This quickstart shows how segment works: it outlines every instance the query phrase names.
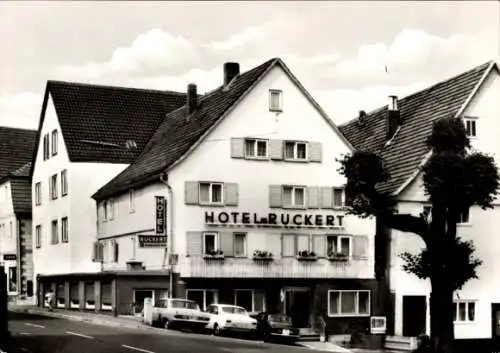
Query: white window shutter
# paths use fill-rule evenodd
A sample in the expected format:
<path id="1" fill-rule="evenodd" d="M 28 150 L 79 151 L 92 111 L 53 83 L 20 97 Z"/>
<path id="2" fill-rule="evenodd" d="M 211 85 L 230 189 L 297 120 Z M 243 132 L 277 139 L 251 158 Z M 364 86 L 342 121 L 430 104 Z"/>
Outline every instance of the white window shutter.
<path id="1" fill-rule="evenodd" d="M 220 248 L 225 256 L 233 256 L 234 254 L 234 237 L 232 232 L 221 232 L 220 234 L 219 232 L 220 242 Z"/>
<path id="2" fill-rule="evenodd" d="M 322 143 L 320 142 L 310 142 L 308 145 L 308 157 L 310 162 L 322 162 Z"/>
<path id="3" fill-rule="evenodd" d="M 352 251 L 353 257 L 364 259 L 362 258 L 367 258 L 368 254 L 368 237 L 366 236 L 356 235 L 358 236 L 353 236 L 352 243 L 353 249 Z"/>
<path id="4" fill-rule="evenodd" d="M 307 196 L 307 207 L 311 209 L 315 209 L 319 208 L 319 201 L 320 197 L 319 192 L 319 187 L 308 187 L 306 192 Z"/>
<path id="5" fill-rule="evenodd" d="M 333 208 L 333 188 L 331 187 L 321 187 L 320 206 L 320 208 L 325 209 L 329 209 Z"/>
<path id="6" fill-rule="evenodd" d="M 231 157 L 234 158 L 244 158 L 244 139 L 242 138 L 231 138 Z"/>
<path id="7" fill-rule="evenodd" d="M 269 155 L 272 160 L 282 160 L 283 158 L 283 140 L 271 139 L 269 142 L 269 147 L 270 151 Z"/>
<path id="8" fill-rule="evenodd" d="M 98 261 L 98 247 L 99 243 L 98 242 L 94 242 L 93 245 L 92 261 Z"/>
<path id="9" fill-rule="evenodd" d="M 309 242 L 309 235 L 300 234 L 302 235 L 297 235 L 297 251 L 301 252 L 302 251 L 310 251 Z"/>
<path id="10" fill-rule="evenodd" d="M 185 204 L 190 205 L 197 205 L 199 202 L 199 182 L 187 181 L 185 183 Z"/>
<path id="11" fill-rule="evenodd" d="M 314 234 L 312 235 L 313 239 L 313 250 L 319 258 L 320 257 L 325 257 L 326 255 L 326 239 L 325 235 L 321 234 Z"/>
<path id="12" fill-rule="evenodd" d="M 272 208 L 281 208 L 282 206 L 282 186 L 280 185 L 270 185 L 269 188 L 269 206 Z"/>
<path id="13" fill-rule="evenodd" d="M 186 248 L 186 254 L 189 256 L 200 256 L 202 253 L 202 234 L 201 232 L 193 231 L 188 231 L 186 234 L 187 245 Z"/>
<path id="14" fill-rule="evenodd" d="M 266 249 L 262 249 L 262 250 L 266 250 L 272 253 L 274 258 L 281 256 L 282 252 L 282 245 L 281 234 L 276 234 L 268 233 L 266 236 Z"/>
<path id="15" fill-rule="evenodd" d="M 225 204 L 228 206 L 237 206 L 238 204 L 238 184 L 236 183 L 225 183 L 224 186 L 224 194 Z"/>

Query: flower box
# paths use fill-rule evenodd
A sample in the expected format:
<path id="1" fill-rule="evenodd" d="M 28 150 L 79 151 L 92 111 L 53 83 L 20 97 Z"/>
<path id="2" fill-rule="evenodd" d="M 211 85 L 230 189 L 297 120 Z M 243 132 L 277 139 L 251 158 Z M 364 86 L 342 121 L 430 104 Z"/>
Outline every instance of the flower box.
<path id="1" fill-rule="evenodd" d="M 207 260 L 222 260 L 224 259 L 224 255 L 222 251 L 218 250 L 216 251 L 208 252 L 203 255 L 203 258 Z"/>
<path id="2" fill-rule="evenodd" d="M 329 261 L 340 262 L 348 262 L 349 260 L 349 256 L 341 253 L 334 253 L 328 255 L 328 259 Z"/>
<path id="3" fill-rule="evenodd" d="M 297 255 L 297 260 L 302 261 L 315 261 L 317 260 L 317 256 L 314 252 L 304 251 L 299 251 Z"/>
<path id="4" fill-rule="evenodd" d="M 253 260 L 256 261 L 264 261 L 266 262 L 273 261 L 273 255 L 271 252 L 265 251 L 256 250 L 253 254 Z"/>

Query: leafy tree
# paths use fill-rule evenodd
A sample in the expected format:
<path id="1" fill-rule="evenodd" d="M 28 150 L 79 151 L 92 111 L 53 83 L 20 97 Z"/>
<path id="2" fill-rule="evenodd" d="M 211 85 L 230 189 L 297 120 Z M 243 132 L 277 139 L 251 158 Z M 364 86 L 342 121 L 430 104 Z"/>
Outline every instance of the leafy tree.
<path id="1" fill-rule="evenodd" d="M 380 156 L 372 152 L 357 151 L 342 158 L 339 171 L 347 178 L 346 193 L 349 212 L 360 217 L 376 216 L 378 221 L 386 227 L 416 234 L 422 238 L 426 246 L 420 254 L 414 255 L 406 253 L 400 255 L 405 261 L 403 269 L 421 278 L 429 278 L 431 285 L 430 309 L 431 317 L 431 347 L 435 353 L 451 353 L 454 337 L 453 292 L 461 287 L 469 280 L 477 277 L 476 269 L 482 262 L 473 257 L 474 247 L 471 241 L 464 241 L 457 237 L 457 224 L 463 211 L 476 204 L 483 209 L 492 208 L 492 203 L 499 188 L 499 174 L 493 158 L 487 155 L 470 151 L 470 144 L 462 120 L 457 118 L 440 119 L 434 123 L 432 132 L 426 142 L 433 152 L 422 169 L 424 188 L 432 207 L 429 215 L 421 214 L 417 216 L 408 214 L 399 214 L 396 209 L 396 199 L 386 192 L 380 191 L 379 186 L 390 178 Z"/>

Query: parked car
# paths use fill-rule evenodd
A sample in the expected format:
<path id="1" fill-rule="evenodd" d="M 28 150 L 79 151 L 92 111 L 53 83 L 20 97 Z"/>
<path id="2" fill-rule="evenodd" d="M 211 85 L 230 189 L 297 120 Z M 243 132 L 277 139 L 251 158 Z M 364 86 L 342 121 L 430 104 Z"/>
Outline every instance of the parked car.
<path id="1" fill-rule="evenodd" d="M 201 311 L 198 304 L 194 301 L 185 299 L 169 298 L 165 298 L 157 301 L 153 307 L 152 318 L 154 326 L 164 327 L 169 329 L 178 328 L 189 328 L 196 332 L 202 332 L 210 319 L 210 315 Z"/>
<path id="2" fill-rule="evenodd" d="M 266 312 L 262 312 L 256 315 L 257 322 L 257 333 L 259 337 L 265 341 L 279 341 L 291 344 L 295 343 L 300 336 L 298 328 L 294 328 L 290 317 L 283 314 L 270 314 Z"/>
<path id="3" fill-rule="evenodd" d="M 257 320 L 249 316 L 248 312 L 242 307 L 232 305 L 220 304 L 212 304 L 207 307 L 206 312 L 211 316 L 210 321 L 205 328 L 215 335 L 219 335 L 223 333 L 245 333 L 251 335 L 255 335 L 257 330 Z"/>

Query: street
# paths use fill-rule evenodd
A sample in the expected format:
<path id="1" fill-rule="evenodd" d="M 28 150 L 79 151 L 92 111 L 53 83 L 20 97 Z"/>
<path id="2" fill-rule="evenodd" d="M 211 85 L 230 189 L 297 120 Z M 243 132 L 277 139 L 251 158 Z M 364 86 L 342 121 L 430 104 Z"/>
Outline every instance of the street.
<path id="1" fill-rule="evenodd" d="M 170 353 L 213 352 L 242 352 L 246 353 L 261 352 L 291 353 L 306 352 L 316 352 L 307 348 L 267 344 L 257 341 L 251 341 L 222 337 L 217 337 L 166 330 L 134 330 L 123 328 L 112 328 L 100 325 L 69 321 L 62 319 L 9 312 L 9 328 L 13 337 L 19 348 L 19 352 L 30 353 L 100 353 L 132 353 L 136 352 L 151 353 L 166 352 Z"/>

